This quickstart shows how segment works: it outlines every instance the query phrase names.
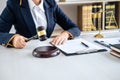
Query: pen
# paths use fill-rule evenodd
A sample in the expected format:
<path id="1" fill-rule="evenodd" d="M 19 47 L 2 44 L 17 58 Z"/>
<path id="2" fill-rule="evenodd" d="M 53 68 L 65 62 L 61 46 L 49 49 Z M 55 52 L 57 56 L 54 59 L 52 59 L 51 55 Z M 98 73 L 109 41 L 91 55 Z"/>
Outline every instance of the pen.
<path id="1" fill-rule="evenodd" d="M 89 46 L 83 42 L 81 42 L 81 44 L 88 48 Z"/>
<path id="2" fill-rule="evenodd" d="M 104 43 L 102 42 L 104 41 L 100 42 L 96 40 L 93 42 L 95 42 L 108 48 L 110 48 L 110 45 L 108 45 Z"/>

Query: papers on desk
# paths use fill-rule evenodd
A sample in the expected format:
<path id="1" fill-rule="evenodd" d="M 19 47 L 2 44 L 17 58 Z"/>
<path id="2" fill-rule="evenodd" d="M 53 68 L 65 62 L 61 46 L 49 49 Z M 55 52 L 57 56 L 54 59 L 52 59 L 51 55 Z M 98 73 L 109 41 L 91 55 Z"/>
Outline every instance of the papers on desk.
<path id="1" fill-rule="evenodd" d="M 110 54 L 114 55 L 115 56 L 120 58 L 120 38 L 108 38 L 104 39 L 99 39 L 95 40 L 95 42 L 106 47 L 110 48 L 111 49 Z"/>
<path id="2" fill-rule="evenodd" d="M 106 51 L 108 50 L 104 49 L 103 48 L 92 43 L 83 39 L 79 39 L 81 38 L 77 39 L 69 40 L 67 42 L 62 45 L 53 45 L 56 47 L 63 53 L 67 56 L 72 55 L 76 55 L 87 54 L 101 52 Z M 84 42 L 85 44 L 86 45 L 83 44 Z"/>
<path id="3" fill-rule="evenodd" d="M 120 44 L 120 38 L 104 38 L 102 39 L 97 39 L 93 42 L 95 42 L 103 46 L 110 48 L 110 44 Z"/>

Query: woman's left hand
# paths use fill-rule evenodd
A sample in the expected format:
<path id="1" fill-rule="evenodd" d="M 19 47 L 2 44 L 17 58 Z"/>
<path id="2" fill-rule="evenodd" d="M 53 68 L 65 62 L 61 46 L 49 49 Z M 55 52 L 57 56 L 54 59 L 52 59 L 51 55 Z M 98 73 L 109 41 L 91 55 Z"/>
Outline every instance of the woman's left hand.
<path id="1" fill-rule="evenodd" d="M 51 42 L 53 45 L 59 45 L 63 44 L 68 40 L 69 36 L 68 32 L 65 31 L 63 32 L 59 35 L 54 38 Z"/>

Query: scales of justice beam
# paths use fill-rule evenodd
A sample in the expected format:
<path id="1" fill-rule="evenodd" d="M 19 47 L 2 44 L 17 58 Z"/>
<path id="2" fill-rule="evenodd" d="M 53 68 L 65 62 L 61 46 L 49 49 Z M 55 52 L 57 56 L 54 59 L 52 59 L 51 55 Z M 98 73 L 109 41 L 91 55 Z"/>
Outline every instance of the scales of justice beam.
<path id="1" fill-rule="evenodd" d="M 101 15 L 103 12 L 101 9 L 99 12 L 91 14 L 93 15 L 97 15 L 98 17 L 98 29 L 99 33 L 94 36 L 96 38 L 103 38 L 104 37 L 101 33 Z M 116 26 L 118 29 L 118 25 L 115 18 L 113 11 L 105 11 L 105 13 L 110 13 L 110 18 L 108 23 L 108 27 L 109 25 L 110 27 L 112 20 L 113 19 Z M 95 24 L 94 26 L 96 27 Z"/>

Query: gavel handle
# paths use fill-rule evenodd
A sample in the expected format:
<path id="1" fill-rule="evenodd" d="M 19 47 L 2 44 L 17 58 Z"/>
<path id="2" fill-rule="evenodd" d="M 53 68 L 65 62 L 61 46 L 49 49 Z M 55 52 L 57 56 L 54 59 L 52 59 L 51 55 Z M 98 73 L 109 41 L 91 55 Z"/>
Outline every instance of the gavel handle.
<path id="1" fill-rule="evenodd" d="M 34 35 L 36 36 L 33 36 L 29 38 L 26 40 L 24 41 L 27 42 L 31 40 L 39 38 L 38 37 L 38 35 Z"/>

